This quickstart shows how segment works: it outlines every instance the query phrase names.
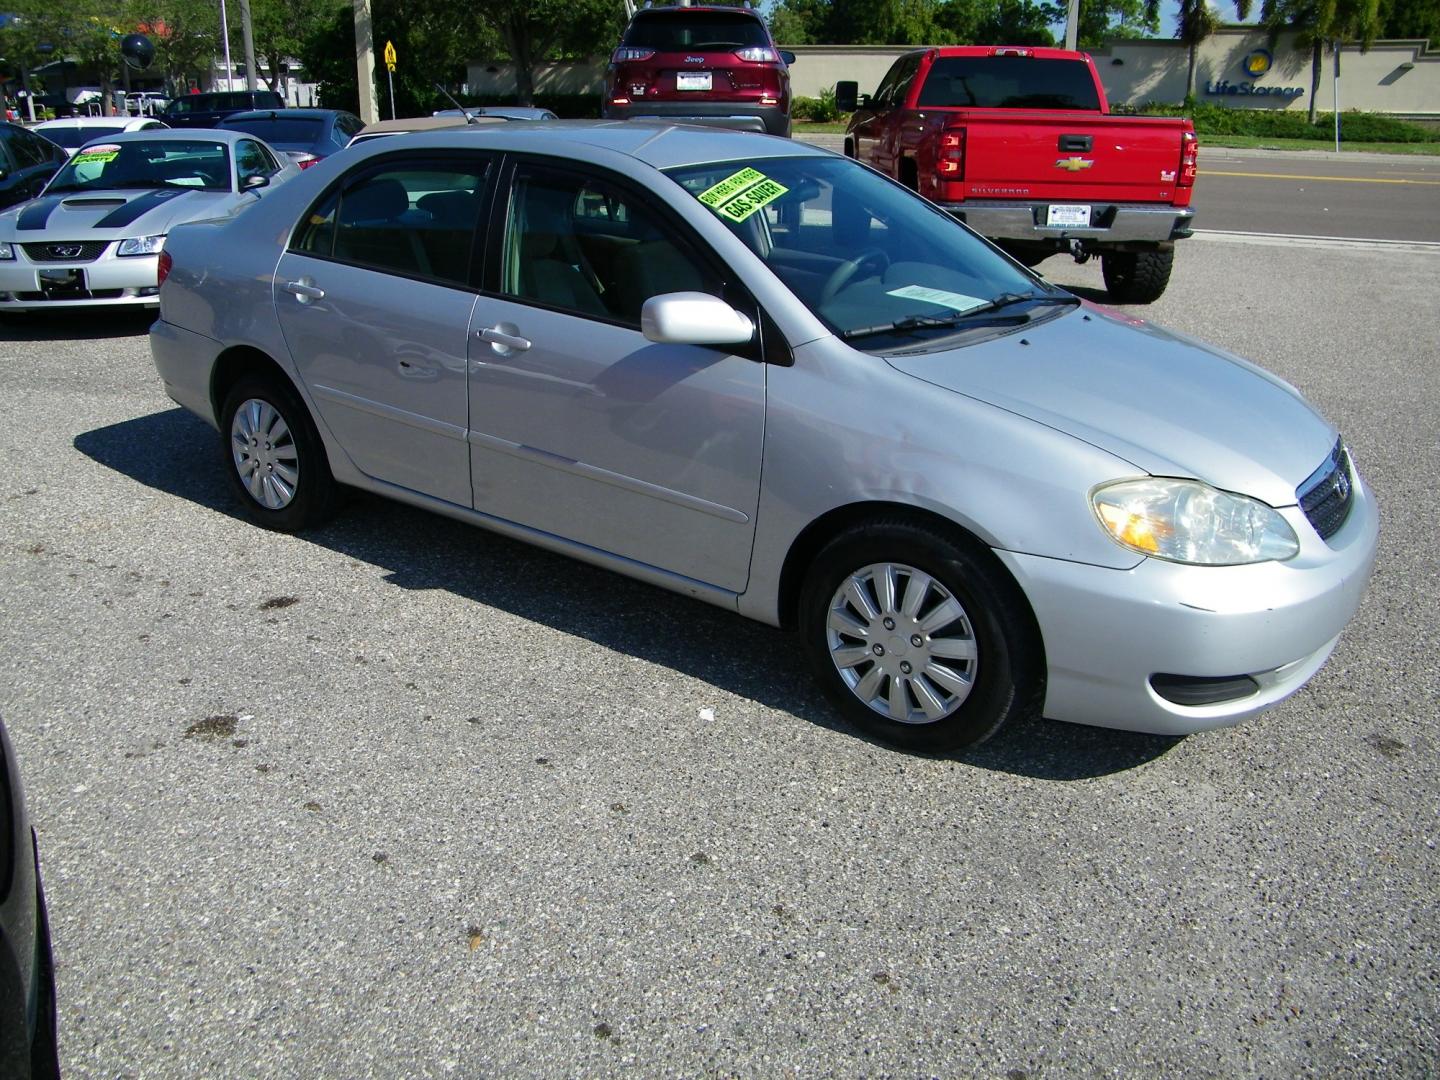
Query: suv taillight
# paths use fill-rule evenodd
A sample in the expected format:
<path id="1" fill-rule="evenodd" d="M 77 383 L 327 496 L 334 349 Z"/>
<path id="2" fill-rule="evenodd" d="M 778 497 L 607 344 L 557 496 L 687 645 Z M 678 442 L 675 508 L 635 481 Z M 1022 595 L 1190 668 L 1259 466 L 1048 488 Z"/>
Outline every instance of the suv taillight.
<path id="1" fill-rule="evenodd" d="M 169 275 L 173 266 L 173 259 L 171 253 L 167 250 L 161 250 L 157 263 L 157 287 L 163 284 Z"/>
<path id="2" fill-rule="evenodd" d="M 1192 132 L 1183 132 L 1182 137 L 1182 148 L 1179 177 L 1176 186 L 1185 187 L 1190 187 L 1194 185 L 1198 168 L 1198 139 Z"/>
<path id="3" fill-rule="evenodd" d="M 936 170 L 941 179 L 951 181 L 963 179 L 966 134 L 964 128 L 942 131 L 937 158 Z"/>
<path id="4" fill-rule="evenodd" d="M 774 63 L 779 61 L 775 51 L 767 47 L 759 47 L 753 46 L 736 50 L 735 54 L 739 59 L 750 62 L 757 62 Z"/>
<path id="5" fill-rule="evenodd" d="M 651 49 L 635 47 L 622 47 L 616 49 L 611 58 L 611 63 L 633 62 L 647 60 L 654 56 L 655 51 Z"/>

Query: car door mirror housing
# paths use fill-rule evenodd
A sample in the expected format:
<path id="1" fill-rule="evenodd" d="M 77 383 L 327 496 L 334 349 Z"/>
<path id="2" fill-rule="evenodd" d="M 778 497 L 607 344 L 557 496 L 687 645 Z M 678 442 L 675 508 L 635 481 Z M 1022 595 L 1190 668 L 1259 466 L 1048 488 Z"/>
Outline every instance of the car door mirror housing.
<path id="1" fill-rule="evenodd" d="M 837 109 L 842 112 L 852 112 L 857 108 L 858 100 L 858 82 L 849 80 L 839 81 L 835 84 L 835 101 Z"/>
<path id="2" fill-rule="evenodd" d="M 647 339 L 655 343 L 700 345 L 731 345 L 747 343 L 754 339 L 755 329 L 752 320 L 715 296 L 699 292 L 676 292 L 652 297 L 645 301 L 641 313 L 642 332 Z"/>
<path id="3" fill-rule="evenodd" d="M 782 60 L 787 66 L 793 66 L 796 62 L 796 54 L 788 50 L 779 50 L 779 55 Z"/>
<path id="4" fill-rule="evenodd" d="M 242 190 L 249 191 L 268 186 L 270 182 L 270 177 L 258 174 L 245 177 L 242 183 Z"/>

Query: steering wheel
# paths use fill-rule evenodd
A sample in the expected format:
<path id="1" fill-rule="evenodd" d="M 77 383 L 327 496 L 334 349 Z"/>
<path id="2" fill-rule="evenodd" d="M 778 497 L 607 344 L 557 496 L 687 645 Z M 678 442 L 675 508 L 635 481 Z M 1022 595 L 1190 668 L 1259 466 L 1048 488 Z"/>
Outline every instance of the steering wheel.
<path id="1" fill-rule="evenodd" d="M 877 273 L 883 272 L 890 264 L 889 256 L 881 249 L 872 247 L 862 250 L 859 254 L 836 267 L 825 282 L 820 295 L 820 304 L 825 304 L 832 300 L 865 266 L 873 264 Z"/>

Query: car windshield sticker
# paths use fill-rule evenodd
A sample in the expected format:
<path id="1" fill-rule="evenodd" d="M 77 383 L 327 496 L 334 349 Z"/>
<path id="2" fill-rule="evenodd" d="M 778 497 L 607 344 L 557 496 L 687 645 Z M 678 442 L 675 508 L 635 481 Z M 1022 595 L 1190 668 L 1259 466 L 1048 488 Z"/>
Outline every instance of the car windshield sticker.
<path id="1" fill-rule="evenodd" d="M 104 163 L 114 160 L 119 153 L 121 148 L 117 145 L 111 144 L 87 147 L 78 152 L 73 159 L 76 164 L 92 162 L 99 162 Z"/>
<path id="2" fill-rule="evenodd" d="M 958 312 L 962 312 L 985 305 L 988 301 L 968 295 L 915 285 L 887 291 L 887 295 L 908 299 L 917 300 L 949 308 Z"/>
<path id="3" fill-rule="evenodd" d="M 698 195 L 698 199 L 722 217 L 734 222 L 742 222 L 764 206 L 786 193 L 789 189 L 754 169 L 748 167 L 725 179 Z"/>
<path id="4" fill-rule="evenodd" d="M 700 201 L 713 209 L 734 195 L 764 178 L 763 174 L 752 168 L 747 167 L 714 185 L 697 196 Z"/>

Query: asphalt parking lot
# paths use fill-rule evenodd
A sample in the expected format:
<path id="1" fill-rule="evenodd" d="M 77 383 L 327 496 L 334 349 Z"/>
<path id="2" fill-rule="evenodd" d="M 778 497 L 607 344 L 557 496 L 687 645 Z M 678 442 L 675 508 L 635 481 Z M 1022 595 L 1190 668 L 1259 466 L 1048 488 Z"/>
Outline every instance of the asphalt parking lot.
<path id="1" fill-rule="evenodd" d="M 965 756 L 930 760 L 875 746 L 834 723 L 786 634 L 409 508 L 357 498 L 337 523 L 301 539 L 244 525 L 223 481 L 217 435 L 163 397 L 139 320 L 71 317 L 0 323 L 5 422 L 0 429 L 0 707 L 26 771 L 55 927 L 62 1061 L 71 1077 L 295 1077 L 543 1075 L 1130 1076 L 1429 1075 L 1440 1058 L 1440 876 L 1437 871 L 1440 536 L 1440 375 L 1435 356 L 1440 258 L 1433 250 L 1196 239 L 1183 244 L 1170 292 L 1139 314 L 1250 356 L 1300 387 L 1342 430 L 1383 511 L 1382 555 L 1366 601 L 1327 667 L 1295 699 L 1239 728 L 1173 741 L 1036 721 Z M 1051 259 L 1043 271 L 1101 300 L 1099 267 Z"/>

